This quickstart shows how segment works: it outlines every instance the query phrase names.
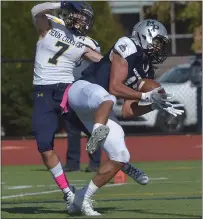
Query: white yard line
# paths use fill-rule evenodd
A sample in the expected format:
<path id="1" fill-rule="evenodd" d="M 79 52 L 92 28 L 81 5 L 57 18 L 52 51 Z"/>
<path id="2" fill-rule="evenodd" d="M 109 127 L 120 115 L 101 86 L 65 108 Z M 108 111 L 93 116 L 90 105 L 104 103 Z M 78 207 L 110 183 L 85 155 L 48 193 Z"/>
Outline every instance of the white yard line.
<path id="1" fill-rule="evenodd" d="M 57 185 L 55 184 L 51 184 L 49 185 L 27 185 L 11 186 L 5 186 L 4 189 L 11 190 L 15 190 L 24 189 L 33 188 L 38 187 L 36 188 L 49 187 L 57 187 Z M 83 183 L 84 184 L 72 183 L 75 182 L 83 182 L 87 180 L 71 180 L 70 182 L 76 186 L 82 186 L 85 184 Z M 154 181 L 157 180 L 155 181 L 162 180 L 168 180 L 168 178 L 164 177 L 161 177 L 157 178 L 150 178 L 150 181 Z M 108 185 L 109 188 L 112 185 Z M 115 187 L 117 185 L 115 184 L 114 184 Z M 118 185 L 119 185 L 121 184 L 116 184 Z M 132 184 L 134 184 L 133 182 Z"/>
<path id="2" fill-rule="evenodd" d="M 60 190 L 53 190 L 51 191 L 38 192 L 34 193 L 26 193 L 15 195 L 6 196 L 2 196 L 1 199 L 6 199 L 15 198 L 29 196 L 33 196 L 45 194 L 49 194 L 53 193 L 60 192 Z"/>
<path id="3" fill-rule="evenodd" d="M 26 193 L 14 195 L 4 196 L 1 197 L 1 199 L 5 199 L 16 198 L 20 197 L 33 196 L 47 194 L 55 193 L 58 192 L 62 192 L 59 190 L 53 190 L 51 191 L 36 192 L 34 193 Z M 126 184 L 109 184 L 104 187 L 111 187 L 124 185 Z M 83 187 L 79 187 L 78 189 L 82 188 Z"/>
<path id="4" fill-rule="evenodd" d="M 57 185 L 55 184 L 51 184 L 53 185 L 27 185 L 13 186 L 3 187 L 6 189 L 11 190 L 26 189 L 31 188 L 35 188 L 38 187 L 36 188 L 49 187 L 57 187 Z M 82 186 L 85 184 L 74 184 L 74 186 Z"/>
<path id="5" fill-rule="evenodd" d="M 149 178 L 149 180 L 154 180 L 152 181 L 157 180 L 168 180 L 168 178 L 166 177 L 159 177 L 157 178 Z"/>
<path id="6" fill-rule="evenodd" d="M 190 183 L 202 183 L 202 181 L 200 180 L 191 181 L 193 180 L 189 181 L 190 180 L 175 180 L 173 181 L 167 181 L 164 183 L 171 184 L 177 184 Z M 152 183 L 156 183 L 158 182 L 154 182 Z"/>
<path id="7" fill-rule="evenodd" d="M 30 188 L 34 187 L 31 185 L 22 185 L 18 186 L 8 186 L 7 189 L 10 190 L 24 189 Z"/>
<path id="8" fill-rule="evenodd" d="M 6 199 L 22 197 L 31 196 L 41 195 L 45 194 L 49 194 L 59 192 L 61 191 L 57 189 L 57 190 L 46 191 L 30 193 L 25 193 L 14 195 L 2 196 L 1 199 Z M 200 183 L 203 181 L 199 180 L 193 181 L 181 180 L 177 180 L 171 181 L 167 179 L 169 178 L 164 177 L 161 177 L 157 178 L 150 178 L 150 182 L 153 183 L 160 183 L 157 181 L 165 181 L 165 183 L 177 184 L 182 183 Z M 32 186 L 34 185 L 29 185 L 11 186 L 6 189 L 21 189 L 37 187 L 54 187 L 57 185 L 53 184 L 51 185 L 38 185 Z M 108 184 L 104 187 L 114 187 L 124 185 L 131 185 L 136 183 L 134 182 L 130 183 L 112 184 Z M 78 190 L 79 189 L 83 187 L 79 187 L 77 186 L 82 186 L 85 184 L 74 184 Z"/>

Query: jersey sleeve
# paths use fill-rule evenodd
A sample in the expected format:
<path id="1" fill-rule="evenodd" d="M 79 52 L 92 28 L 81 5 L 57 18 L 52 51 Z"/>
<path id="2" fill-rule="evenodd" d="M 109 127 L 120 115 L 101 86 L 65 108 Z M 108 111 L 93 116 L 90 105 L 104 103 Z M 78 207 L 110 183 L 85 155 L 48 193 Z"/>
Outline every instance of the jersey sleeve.
<path id="1" fill-rule="evenodd" d="M 137 51 L 137 46 L 135 44 L 130 38 L 127 37 L 123 37 L 119 39 L 114 46 L 113 51 L 117 53 L 122 57 L 125 59 L 130 56 L 136 53 Z"/>
<path id="2" fill-rule="evenodd" d="M 141 47 L 137 45 L 134 41 L 127 37 L 121 37 L 114 46 L 112 51 L 118 54 L 125 59 L 128 63 L 129 69 L 133 68 L 135 64 L 135 62 L 139 63 L 142 59 L 143 52 L 142 51 Z"/>
<path id="3" fill-rule="evenodd" d="M 100 46 L 97 41 L 89 37 L 86 37 L 85 40 L 84 44 L 86 44 L 84 45 L 92 49 L 93 50 L 98 51 L 96 52 L 101 53 L 101 49 Z"/>

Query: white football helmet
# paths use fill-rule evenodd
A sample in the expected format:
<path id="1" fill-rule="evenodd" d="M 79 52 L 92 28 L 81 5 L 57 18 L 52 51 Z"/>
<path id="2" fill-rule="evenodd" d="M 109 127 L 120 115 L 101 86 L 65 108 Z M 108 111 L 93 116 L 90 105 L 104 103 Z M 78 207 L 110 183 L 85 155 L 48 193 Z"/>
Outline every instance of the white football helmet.
<path id="1" fill-rule="evenodd" d="M 148 19 L 139 22 L 133 27 L 132 36 L 133 37 L 138 38 L 142 47 L 147 54 L 152 57 L 153 63 L 159 64 L 157 63 L 161 63 L 167 58 L 168 54 L 168 49 L 169 41 L 167 31 L 165 27 L 159 22 L 156 20 Z"/>

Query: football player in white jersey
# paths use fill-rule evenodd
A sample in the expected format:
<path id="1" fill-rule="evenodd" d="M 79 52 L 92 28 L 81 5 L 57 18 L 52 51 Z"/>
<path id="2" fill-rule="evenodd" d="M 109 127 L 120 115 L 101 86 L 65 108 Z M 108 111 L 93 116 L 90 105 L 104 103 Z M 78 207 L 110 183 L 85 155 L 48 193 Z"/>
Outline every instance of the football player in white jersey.
<path id="1" fill-rule="evenodd" d="M 98 45 L 93 39 L 84 36 L 91 27 L 93 22 L 93 10 L 86 2 L 63 2 L 53 3 L 48 2 L 37 5 L 31 9 L 34 23 L 39 31 L 39 38 L 37 45 L 34 69 L 34 78 L 33 82 L 34 86 L 34 97 L 33 122 L 33 133 L 36 139 L 38 147 L 38 151 L 41 153 L 44 163 L 51 172 L 57 184 L 64 194 L 64 198 L 67 202 L 67 210 L 74 199 L 74 195 L 70 189 L 68 181 L 64 173 L 60 162 L 56 154 L 53 150 L 53 146 L 54 136 L 58 128 L 58 117 L 61 113 L 60 105 L 64 92 L 68 85 L 74 81 L 74 69 L 82 60 L 82 65 L 77 67 L 83 70 L 92 62 L 97 62 L 103 57 L 98 52 Z M 143 172 L 127 163 L 122 170 L 140 184 L 148 184 L 148 177 Z M 83 125 L 75 114 L 63 115 L 65 119 L 67 119 L 78 128 L 87 133 Z M 52 10 L 56 10 L 59 9 L 63 9 L 60 18 L 53 16 Z"/>
<path id="2" fill-rule="evenodd" d="M 96 47 L 92 40 L 84 36 L 92 26 L 94 17 L 93 11 L 90 5 L 84 2 L 69 2 L 63 1 L 61 2 L 47 2 L 34 6 L 31 11 L 34 23 L 39 32 L 39 39 L 36 46 L 36 52 L 34 68 L 34 78 L 33 82 L 34 88 L 34 101 L 32 121 L 33 133 L 37 142 L 38 149 L 46 166 L 52 174 L 58 186 L 64 192 L 64 198 L 67 203 L 67 209 L 69 209 L 70 204 L 73 202 L 74 196 L 70 188 L 69 183 L 65 175 L 58 157 L 53 149 L 54 145 L 54 136 L 58 128 L 58 118 L 61 114 L 61 109 L 60 104 L 62 100 L 65 89 L 74 81 L 73 70 L 77 62 L 82 59 L 88 59 L 95 62 L 99 61 L 102 56 L 95 51 Z M 52 15 L 52 10 L 56 10 L 58 9 L 62 9 L 62 17 L 58 18 Z M 67 119 L 68 115 L 66 113 L 63 118 Z M 77 117 L 74 121 L 75 126 L 77 122 Z"/>

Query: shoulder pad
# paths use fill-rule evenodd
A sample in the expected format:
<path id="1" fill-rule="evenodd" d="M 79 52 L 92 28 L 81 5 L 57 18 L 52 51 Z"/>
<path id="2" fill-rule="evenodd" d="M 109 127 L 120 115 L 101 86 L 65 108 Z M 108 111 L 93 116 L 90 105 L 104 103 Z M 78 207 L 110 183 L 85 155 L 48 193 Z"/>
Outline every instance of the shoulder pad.
<path id="1" fill-rule="evenodd" d="M 114 46 L 114 49 L 124 58 L 125 58 L 137 52 L 138 51 L 136 43 L 131 39 L 127 37 L 123 37 L 119 39 Z"/>
<path id="2" fill-rule="evenodd" d="M 49 14 L 45 14 L 49 20 L 55 23 L 62 24 L 60 25 L 65 25 L 64 21 L 61 19 L 55 16 Z"/>

